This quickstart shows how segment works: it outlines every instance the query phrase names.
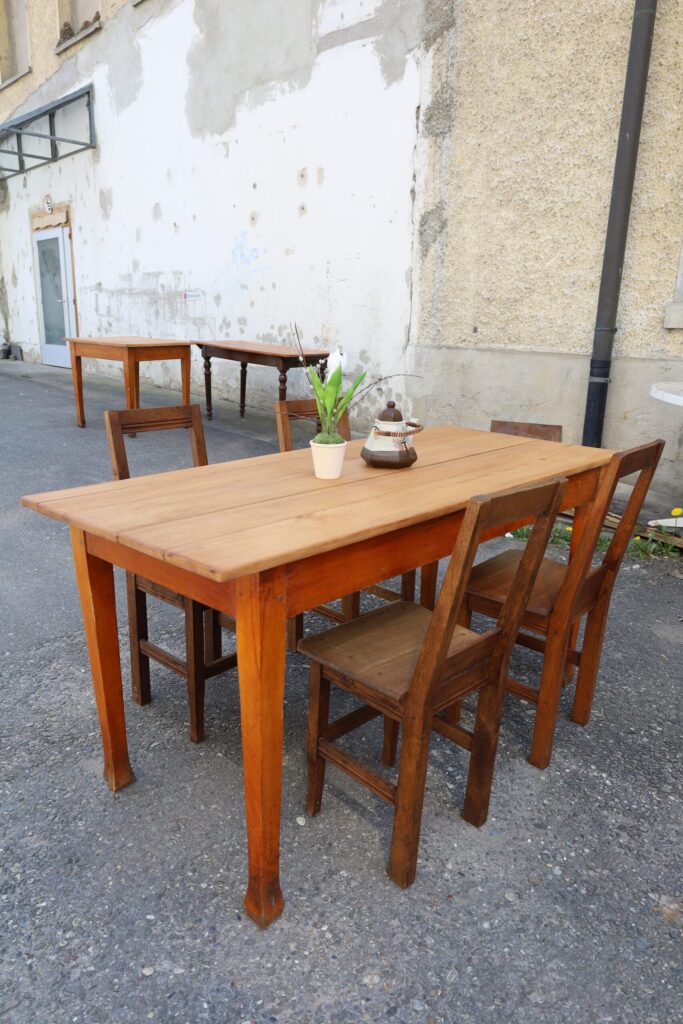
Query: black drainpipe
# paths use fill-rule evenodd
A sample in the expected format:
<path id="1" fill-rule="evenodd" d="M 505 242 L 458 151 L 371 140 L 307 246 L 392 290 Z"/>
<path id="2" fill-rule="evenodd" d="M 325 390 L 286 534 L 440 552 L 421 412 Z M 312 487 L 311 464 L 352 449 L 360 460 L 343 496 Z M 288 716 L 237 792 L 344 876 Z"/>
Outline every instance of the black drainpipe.
<path id="1" fill-rule="evenodd" d="M 614 337 L 633 189 L 656 11 L 657 0 L 636 0 L 635 4 L 618 142 L 598 301 L 583 431 L 583 445 L 601 447 Z"/>

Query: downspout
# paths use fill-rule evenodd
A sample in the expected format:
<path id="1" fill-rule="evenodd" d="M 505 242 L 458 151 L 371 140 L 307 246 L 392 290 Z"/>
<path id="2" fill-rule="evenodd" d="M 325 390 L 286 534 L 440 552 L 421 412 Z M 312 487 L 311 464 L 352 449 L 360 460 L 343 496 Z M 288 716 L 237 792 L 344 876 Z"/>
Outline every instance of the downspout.
<path id="1" fill-rule="evenodd" d="M 656 12 L 657 0 L 636 0 L 634 11 L 617 149 L 597 308 L 583 431 L 583 445 L 601 447 L 618 306 L 633 189 Z"/>

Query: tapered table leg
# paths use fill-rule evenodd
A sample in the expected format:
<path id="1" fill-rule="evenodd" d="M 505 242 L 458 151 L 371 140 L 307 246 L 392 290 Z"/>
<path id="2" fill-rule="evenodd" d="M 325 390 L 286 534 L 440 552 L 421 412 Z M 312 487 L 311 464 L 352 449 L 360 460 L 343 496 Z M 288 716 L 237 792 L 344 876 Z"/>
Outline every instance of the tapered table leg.
<path id="1" fill-rule="evenodd" d="M 241 712 L 248 853 L 248 887 L 245 899 L 245 910 L 260 927 L 267 927 L 282 913 L 284 902 L 279 880 L 279 861 L 286 620 L 285 577 L 282 568 L 239 579 L 236 585 L 236 622 Z"/>
<path id="2" fill-rule="evenodd" d="M 83 382 L 82 377 L 82 362 L 81 357 L 76 355 L 74 346 L 71 344 L 71 366 L 75 400 L 77 425 L 82 428 L 86 425 L 84 413 Z"/>
<path id="3" fill-rule="evenodd" d="M 135 393 L 135 360 L 132 352 L 125 352 L 123 362 L 124 385 L 126 408 L 131 411 L 136 408 Z"/>
<path id="4" fill-rule="evenodd" d="M 186 353 L 181 358 L 181 374 L 182 400 L 184 405 L 189 405 L 191 400 L 191 347 L 188 346 Z"/>
<path id="5" fill-rule="evenodd" d="M 111 564 L 87 553 L 84 532 L 73 526 L 71 533 L 75 567 L 100 726 L 104 759 L 104 776 L 110 788 L 117 791 L 135 780 L 128 757 L 114 588 L 113 569 Z"/>

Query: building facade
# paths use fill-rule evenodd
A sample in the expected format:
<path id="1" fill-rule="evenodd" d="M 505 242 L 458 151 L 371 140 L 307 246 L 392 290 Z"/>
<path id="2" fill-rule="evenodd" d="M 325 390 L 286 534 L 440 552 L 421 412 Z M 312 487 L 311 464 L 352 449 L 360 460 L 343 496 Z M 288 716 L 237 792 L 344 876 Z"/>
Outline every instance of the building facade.
<path id="1" fill-rule="evenodd" d="M 342 345 L 351 372 L 365 367 L 370 377 L 394 375 L 356 414 L 361 427 L 388 394 L 427 423 L 454 422 L 485 428 L 492 417 L 562 423 L 566 440 L 580 440 L 592 337 L 633 7 L 624 0 L 359 0 L 0 0 L 0 122 L 15 122 L 47 107 L 24 140 L 21 173 L 12 135 L 7 136 L 0 189 L 0 331 L 31 360 L 60 360 L 51 339 L 65 314 L 81 335 L 139 335 L 201 339 L 230 336 L 288 342 L 295 321 L 305 344 Z M 657 486 L 681 504 L 683 410 L 652 400 L 649 386 L 659 380 L 683 380 L 683 115 L 683 0 L 659 0 L 604 434 L 605 445 L 618 448 L 660 435 L 668 441 Z M 248 400 L 265 407 L 274 399 L 272 375 L 253 369 Z M 236 398 L 237 372 L 222 362 L 213 373 L 217 393 Z M 48 307 L 50 288 L 62 274 L 68 312 Z M 175 366 L 148 365 L 149 382 L 175 384 Z M 200 394 L 201 362 L 195 351 L 194 373 Z M 68 107 L 49 109 L 76 94 Z"/>

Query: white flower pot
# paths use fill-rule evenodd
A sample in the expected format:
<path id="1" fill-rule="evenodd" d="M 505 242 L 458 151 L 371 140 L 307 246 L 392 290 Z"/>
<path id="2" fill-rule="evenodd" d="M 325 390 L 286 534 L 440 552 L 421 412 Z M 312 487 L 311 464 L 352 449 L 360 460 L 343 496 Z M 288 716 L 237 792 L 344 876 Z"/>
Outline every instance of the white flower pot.
<path id="1" fill-rule="evenodd" d="M 338 479 L 341 475 L 347 442 L 332 444 L 326 444 L 310 441 L 315 475 L 320 479 Z"/>

